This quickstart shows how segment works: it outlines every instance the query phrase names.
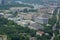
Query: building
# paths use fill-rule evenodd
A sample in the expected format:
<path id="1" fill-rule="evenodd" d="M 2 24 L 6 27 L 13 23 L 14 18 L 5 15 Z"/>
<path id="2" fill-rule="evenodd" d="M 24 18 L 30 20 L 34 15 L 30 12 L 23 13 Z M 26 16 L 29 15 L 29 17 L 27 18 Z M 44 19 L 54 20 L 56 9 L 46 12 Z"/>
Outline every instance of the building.
<path id="1" fill-rule="evenodd" d="M 2 0 L 0 0 L 0 5 L 2 2 Z"/>
<path id="2" fill-rule="evenodd" d="M 30 37 L 30 39 L 28 40 L 37 40 L 37 38 L 35 37 Z"/>
<path id="3" fill-rule="evenodd" d="M 21 13 L 21 15 L 23 18 L 23 19 L 27 20 L 31 20 L 32 18 L 32 14 L 28 13 Z"/>
<path id="4" fill-rule="evenodd" d="M 1 4 L 5 4 L 6 2 L 6 0 L 2 0 L 1 3 Z"/>
<path id="5" fill-rule="evenodd" d="M 17 24 L 23 26 L 23 27 L 27 27 L 35 22 L 31 21 L 32 20 L 22 20 L 20 21 L 16 21 Z"/>
<path id="6" fill-rule="evenodd" d="M 23 26 L 23 27 L 27 27 L 28 25 L 28 23 L 20 21 L 17 21 L 17 24 Z"/>
<path id="7" fill-rule="evenodd" d="M 8 4 L 10 0 L 0 0 L 0 4 L 4 4 L 2 5 L 7 4 Z"/>
<path id="8" fill-rule="evenodd" d="M 6 18 L 13 18 L 13 14 L 6 13 L 4 16 Z"/>
<path id="9" fill-rule="evenodd" d="M 22 11 L 26 9 L 28 10 L 32 8 L 29 7 L 12 7 L 9 9 L 13 12 L 20 11 Z"/>
<path id="10" fill-rule="evenodd" d="M 48 18 L 38 17 L 34 19 L 35 22 L 43 24 L 48 24 Z"/>
<path id="11" fill-rule="evenodd" d="M 4 16 L 4 13 L 0 13 L 0 17 Z"/>
<path id="12" fill-rule="evenodd" d="M 5 35 L 0 35 L 0 40 L 7 40 L 7 36 Z"/>
<path id="13" fill-rule="evenodd" d="M 42 29 L 43 31 L 44 27 L 39 24 L 35 22 L 31 24 L 28 26 L 31 30 L 32 29 L 37 30 Z"/>
<path id="14" fill-rule="evenodd" d="M 50 7 L 41 7 L 39 8 L 38 9 L 38 13 L 41 17 L 45 15 L 45 16 L 50 17 L 49 14 L 53 14 L 53 13 L 55 9 L 56 8 Z"/>
<path id="15" fill-rule="evenodd" d="M 37 30 L 36 35 L 43 36 L 41 35 L 46 34 L 42 31 L 38 31 Z"/>

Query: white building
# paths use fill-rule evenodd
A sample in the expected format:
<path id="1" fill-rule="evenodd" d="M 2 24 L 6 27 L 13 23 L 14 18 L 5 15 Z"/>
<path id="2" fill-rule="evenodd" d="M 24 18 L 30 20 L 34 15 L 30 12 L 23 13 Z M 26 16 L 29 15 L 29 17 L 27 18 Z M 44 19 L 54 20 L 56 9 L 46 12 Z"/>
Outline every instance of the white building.
<path id="1" fill-rule="evenodd" d="M 25 27 L 29 27 L 30 28 L 29 26 L 35 23 L 36 22 L 34 22 L 30 20 L 22 20 L 20 21 L 16 21 L 17 24 Z"/>
<path id="2" fill-rule="evenodd" d="M 42 29 L 43 31 L 44 27 L 43 26 L 35 22 L 33 23 L 31 23 L 28 27 L 31 29 L 37 30 Z"/>
<path id="3" fill-rule="evenodd" d="M 2 0 L 0 0 L 0 5 L 2 2 Z"/>
<path id="4" fill-rule="evenodd" d="M 37 38 L 36 37 L 32 37 L 28 40 L 37 40 Z"/>
<path id="5" fill-rule="evenodd" d="M 20 25 L 24 27 L 28 27 L 28 23 L 30 23 L 30 20 L 22 20 L 20 21 L 16 21 L 17 24 Z"/>
<path id="6" fill-rule="evenodd" d="M 46 6 L 38 8 L 38 14 L 42 17 L 44 15 L 46 15 L 49 19 L 53 13 L 55 9 L 56 8 L 48 7 L 44 7 Z M 51 15 L 50 16 L 50 14 L 51 14 Z"/>
<path id="7" fill-rule="evenodd" d="M 35 17 L 35 22 L 43 24 L 48 24 L 48 18 L 38 17 L 36 19 Z"/>
<path id="8" fill-rule="evenodd" d="M 7 36 L 5 35 L 0 35 L 0 40 L 7 40 Z"/>
<path id="9" fill-rule="evenodd" d="M 28 7 L 11 7 L 10 10 L 14 12 L 19 11 L 23 11 L 24 9 L 28 9 L 28 10 L 32 8 Z"/>
<path id="10" fill-rule="evenodd" d="M 7 18 L 13 18 L 13 14 L 6 13 L 5 15 L 4 13 L 4 17 Z"/>
<path id="11" fill-rule="evenodd" d="M 4 13 L 0 13 L 0 17 L 5 15 L 4 14 Z"/>

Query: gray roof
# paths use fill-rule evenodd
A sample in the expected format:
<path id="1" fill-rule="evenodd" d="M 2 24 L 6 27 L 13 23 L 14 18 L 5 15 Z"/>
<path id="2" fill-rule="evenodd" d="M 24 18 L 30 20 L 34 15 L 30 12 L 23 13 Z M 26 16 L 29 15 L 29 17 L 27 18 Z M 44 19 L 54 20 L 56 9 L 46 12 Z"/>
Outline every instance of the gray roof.
<path id="1" fill-rule="evenodd" d="M 36 23 L 29 25 L 37 29 L 43 29 L 44 27 Z"/>

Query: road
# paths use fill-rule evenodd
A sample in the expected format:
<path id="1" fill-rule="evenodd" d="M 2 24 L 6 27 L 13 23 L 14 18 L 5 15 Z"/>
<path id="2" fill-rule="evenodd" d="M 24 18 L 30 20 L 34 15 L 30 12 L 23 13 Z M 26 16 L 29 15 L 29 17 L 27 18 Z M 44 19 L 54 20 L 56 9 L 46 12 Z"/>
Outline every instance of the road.
<path id="1" fill-rule="evenodd" d="M 52 29 L 53 31 L 56 30 L 56 26 L 58 21 L 59 21 L 59 15 L 58 17 L 59 13 L 60 10 L 58 8 L 58 11 L 56 15 L 57 19 L 56 23 L 53 25 Z M 50 40 L 54 40 L 55 34 L 53 32 L 53 35 Z M 59 34 L 58 33 L 58 35 L 59 35 Z"/>

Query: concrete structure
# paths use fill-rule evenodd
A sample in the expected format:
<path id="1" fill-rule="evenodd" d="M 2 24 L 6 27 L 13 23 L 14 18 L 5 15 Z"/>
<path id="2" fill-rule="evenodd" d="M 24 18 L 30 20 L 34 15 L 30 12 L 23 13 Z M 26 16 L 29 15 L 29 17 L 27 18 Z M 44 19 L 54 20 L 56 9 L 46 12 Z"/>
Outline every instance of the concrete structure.
<path id="1" fill-rule="evenodd" d="M 37 40 L 37 38 L 36 37 L 32 37 L 28 40 Z"/>
<path id="2" fill-rule="evenodd" d="M 0 13 L 0 17 L 5 15 L 4 14 L 4 13 Z"/>
<path id="3" fill-rule="evenodd" d="M 23 18 L 23 19 L 27 20 L 31 20 L 32 18 L 32 14 L 25 13 L 24 15 L 22 12 Z"/>
<path id="4" fill-rule="evenodd" d="M 7 36 L 5 35 L 0 35 L 0 40 L 7 40 Z"/>
<path id="5" fill-rule="evenodd" d="M 19 21 L 18 20 L 17 24 L 23 26 L 24 27 L 28 27 L 28 23 Z"/>
<path id="6" fill-rule="evenodd" d="M 53 14 L 53 13 L 55 9 L 56 8 L 48 7 L 42 7 L 38 8 L 38 14 L 42 17 L 44 15 L 46 15 L 49 19 L 49 15 L 47 14 Z"/>
<path id="7" fill-rule="evenodd" d="M 33 12 L 28 13 L 30 12 L 27 13 L 19 12 L 17 16 L 21 16 L 20 17 L 24 19 L 22 20 L 29 20 L 34 19 L 33 16 L 34 18 L 37 14 Z"/>
<path id="8" fill-rule="evenodd" d="M 35 22 L 43 24 L 48 24 L 48 18 L 38 17 L 36 19 L 35 17 Z"/>
<path id="9" fill-rule="evenodd" d="M 4 10 L 4 13 L 10 13 L 12 11 L 8 10 Z"/>
<path id="10" fill-rule="evenodd" d="M 19 20 L 20 21 L 23 19 L 21 17 L 9 17 L 6 19 L 11 20 L 13 20 L 16 24 Z"/>
<path id="11" fill-rule="evenodd" d="M 9 0 L 0 0 L 0 4 L 4 5 L 9 4 L 12 2 Z"/>
<path id="12" fill-rule="evenodd" d="M 22 26 L 27 27 L 35 22 L 31 21 L 32 20 L 22 20 L 20 21 L 16 21 L 17 24 Z"/>
<path id="13" fill-rule="evenodd" d="M 2 1 L 3 0 L 0 0 L 0 5 Z"/>
<path id="14" fill-rule="evenodd" d="M 37 30 L 42 29 L 43 31 L 44 27 L 39 24 L 35 22 L 35 23 L 30 24 L 28 27 L 31 29 Z"/>
<path id="15" fill-rule="evenodd" d="M 9 9 L 14 12 L 19 11 L 24 11 L 22 10 L 26 9 L 28 10 L 32 8 L 29 7 L 13 7 Z"/>
<path id="16" fill-rule="evenodd" d="M 4 16 L 6 18 L 13 18 L 13 14 L 6 13 Z"/>

